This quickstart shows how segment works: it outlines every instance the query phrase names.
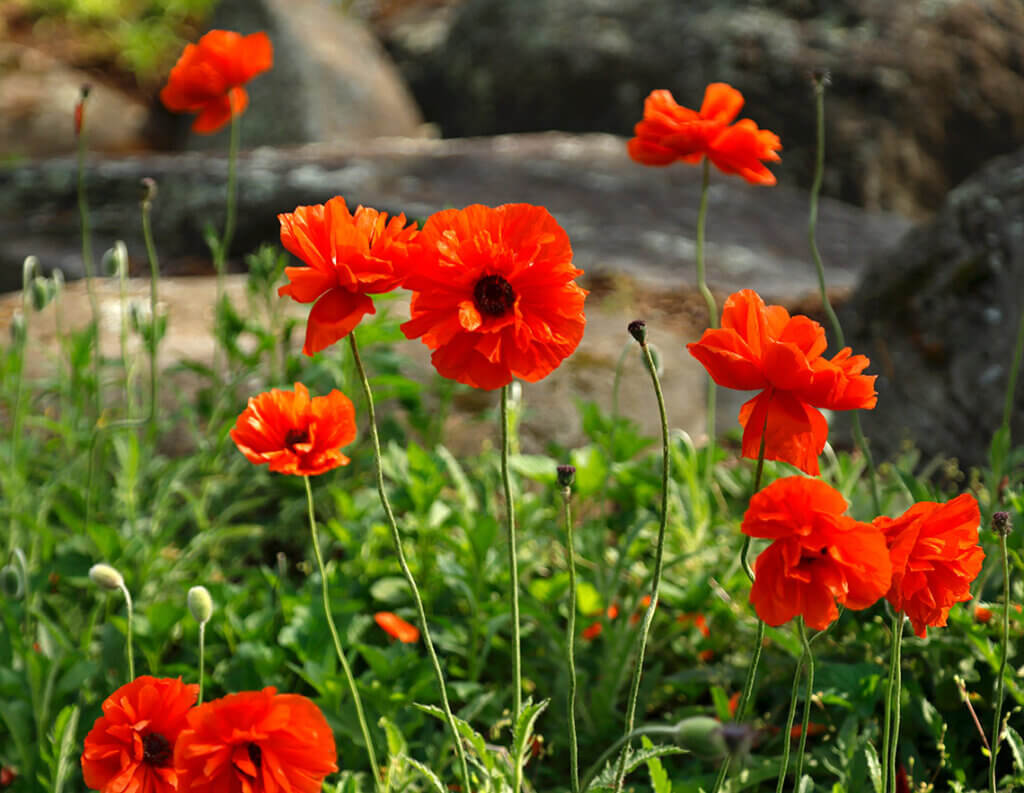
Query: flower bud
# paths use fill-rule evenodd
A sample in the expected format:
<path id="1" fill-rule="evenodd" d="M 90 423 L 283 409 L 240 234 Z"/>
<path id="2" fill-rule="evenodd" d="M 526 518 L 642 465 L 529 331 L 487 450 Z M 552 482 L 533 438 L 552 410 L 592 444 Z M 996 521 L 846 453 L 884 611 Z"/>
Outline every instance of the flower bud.
<path id="1" fill-rule="evenodd" d="M 15 311 L 12 317 L 9 332 L 13 346 L 20 347 L 25 343 L 27 331 L 24 314 L 20 311 Z"/>
<path id="2" fill-rule="evenodd" d="M 142 203 L 144 207 L 148 207 L 156 197 L 158 192 L 157 183 L 152 177 L 143 177 L 140 181 L 142 189 Z"/>
<path id="3" fill-rule="evenodd" d="M 676 726 L 676 743 L 680 746 L 698 756 L 708 758 L 719 758 L 728 753 L 728 746 L 722 735 L 722 723 L 709 716 L 694 716 L 682 720 Z"/>
<path id="4" fill-rule="evenodd" d="M 573 484 L 576 471 L 575 465 L 560 465 L 556 467 L 557 475 L 557 481 L 559 486 L 565 489 L 570 488 Z"/>
<path id="5" fill-rule="evenodd" d="M 213 612 L 214 606 L 210 592 L 203 586 L 199 585 L 189 588 L 187 595 L 187 603 L 192 616 L 198 623 L 203 624 L 209 621 Z"/>
<path id="6" fill-rule="evenodd" d="M 34 310 L 38 312 L 43 310 L 50 301 L 52 294 L 52 288 L 48 280 L 40 276 L 36 276 L 31 282 L 30 291 L 31 302 Z"/>
<path id="7" fill-rule="evenodd" d="M 991 520 L 991 526 L 993 531 L 998 535 L 1002 537 L 1007 537 L 1012 531 L 1012 524 L 1009 513 L 1004 511 L 1000 511 L 993 513 Z"/>
<path id="8" fill-rule="evenodd" d="M 642 320 L 634 320 L 628 324 L 628 331 L 636 341 L 642 345 L 646 344 L 647 333 L 646 322 Z"/>
<path id="9" fill-rule="evenodd" d="M 120 572 L 115 568 L 110 565 L 103 563 L 99 563 L 92 566 L 89 571 L 89 578 L 99 587 L 110 590 L 117 590 L 124 587 L 124 579 Z"/>

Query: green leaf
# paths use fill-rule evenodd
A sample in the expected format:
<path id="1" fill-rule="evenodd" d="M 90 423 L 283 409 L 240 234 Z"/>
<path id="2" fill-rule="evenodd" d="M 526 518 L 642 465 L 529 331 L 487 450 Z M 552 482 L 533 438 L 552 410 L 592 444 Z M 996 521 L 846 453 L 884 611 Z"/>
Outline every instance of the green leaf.
<path id="1" fill-rule="evenodd" d="M 666 744 L 655 746 L 649 749 L 645 748 L 630 753 L 627 759 L 624 772 L 627 776 L 639 767 L 647 763 L 649 759 L 663 756 L 683 754 L 685 750 L 677 746 Z M 609 762 L 601 772 L 591 783 L 587 788 L 587 791 L 597 791 L 605 788 L 610 789 L 615 789 L 615 777 L 618 759 Z"/>
<path id="2" fill-rule="evenodd" d="M 646 762 L 654 793 L 672 793 L 672 784 L 663 765 L 658 757 L 650 757 Z M 645 735 L 641 737 L 642 748 L 650 750 L 654 746 L 651 740 Z"/>
<path id="3" fill-rule="evenodd" d="M 864 749 L 870 782 L 875 793 L 881 793 L 882 789 L 882 774 L 880 762 L 878 754 L 874 744 L 869 742 L 865 745 Z"/>
<path id="4" fill-rule="evenodd" d="M 54 743 L 59 744 L 59 748 L 54 776 L 53 793 L 60 793 L 71 771 L 73 764 L 72 756 L 75 749 L 77 728 L 79 717 L 79 707 L 75 706 L 67 706 L 59 713 L 55 722 Z"/>
<path id="5" fill-rule="evenodd" d="M 1018 731 L 1011 726 L 1007 725 L 1005 730 L 1006 738 L 1014 758 L 1014 762 L 1019 772 L 1024 772 L 1024 741 Z"/>
<path id="6" fill-rule="evenodd" d="M 406 580 L 398 576 L 387 576 L 377 579 L 370 587 L 370 594 L 376 600 L 389 605 L 404 603 L 408 601 L 410 591 Z"/>
<path id="7" fill-rule="evenodd" d="M 434 793 L 449 793 L 436 774 L 428 767 L 422 763 L 406 755 L 402 755 L 401 759 L 410 765 L 422 774 L 426 779 Z"/>
<path id="8" fill-rule="evenodd" d="M 514 756 L 521 767 L 524 762 L 526 755 L 529 751 L 535 723 L 540 714 L 550 704 L 548 699 L 535 704 L 529 698 L 520 711 L 513 730 L 513 748 Z"/>

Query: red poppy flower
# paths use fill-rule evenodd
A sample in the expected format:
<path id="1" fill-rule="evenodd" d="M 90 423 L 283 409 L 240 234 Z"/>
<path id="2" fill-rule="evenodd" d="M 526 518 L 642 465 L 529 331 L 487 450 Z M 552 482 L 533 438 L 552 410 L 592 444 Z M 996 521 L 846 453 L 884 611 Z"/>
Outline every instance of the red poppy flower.
<path id="1" fill-rule="evenodd" d="M 186 716 L 198 698 L 198 685 L 184 684 L 180 678 L 174 679 L 141 676 L 112 693 L 102 704 L 103 715 L 97 720 L 85 739 L 81 763 L 86 786 L 102 793 L 167 793 L 180 790 L 178 773 L 173 762 L 173 753 L 181 732 L 186 726 Z"/>
<path id="2" fill-rule="evenodd" d="M 198 793 L 319 793 L 325 776 L 337 771 L 335 741 L 328 723 L 316 705 L 305 697 L 293 694 L 278 694 L 273 687 L 234 694 L 204 704 L 189 713 L 187 728 L 179 735 L 173 758 L 181 776 L 182 790 Z"/>
<path id="3" fill-rule="evenodd" d="M 281 225 L 281 242 L 286 249 L 306 263 L 308 267 L 286 267 L 285 274 L 291 282 L 278 288 L 278 295 L 288 295 L 300 303 L 315 303 L 309 315 L 303 352 L 312 355 L 344 337 L 354 329 L 364 315 L 376 313 L 373 302 L 367 295 L 385 293 L 400 286 L 407 256 L 406 249 L 416 234 L 415 223 L 407 227 L 404 214 L 389 218 L 386 213 L 359 206 L 352 215 L 344 199 L 339 196 L 329 200 L 326 205 L 299 206 L 293 212 L 277 215 Z"/>
<path id="4" fill-rule="evenodd" d="M 585 640 L 593 640 L 603 632 L 603 625 L 601 621 L 596 621 L 590 625 L 581 632 L 581 637 Z"/>
<path id="5" fill-rule="evenodd" d="M 823 327 L 803 315 L 791 316 L 782 306 L 767 306 L 755 291 L 743 290 L 730 296 L 724 304 L 721 329 L 706 329 L 700 341 L 686 345 L 691 354 L 701 362 L 717 385 L 740 390 L 760 390 L 759 394 L 742 406 L 738 419 L 743 427 L 742 456 L 756 460 L 764 437 L 766 459 L 785 461 L 812 475 L 820 473 L 817 458 L 824 447 L 828 431 L 826 419 L 816 408 L 839 410 L 874 408 L 877 399 L 874 387 L 875 377 L 861 374 L 870 362 L 864 355 L 853 356 L 847 347 L 828 360 L 822 356 L 827 344 Z"/>
<path id="6" fill-rule="evenodd" d="M 244 37 L 233 31 L 211 30 L 202 37 L 197 44 L 188 44 L 170 74 L 167 84 L 160 93 L 161 102 L 172 112 L 193 112 L 199 114 L 192 125 L 192 130 L 199 133 L 211 133 L 217 131 L 235 115 L 242 114 L 248 103 L 248 96 L 242 85 L 257 75 L 271 68 L 273 60 L 272 44 L 265 32 L 259 32 Z"/>
<path id="7" fill-rule="evenodd" d="M 302 383 L 295 383 L 294 391 L 275 389 L 250 398 L 247 407 L 240 415 L 230 433 L 232 439 L 249 461 L 255 464 L 268 463 L 271 471 L 296 475 L 317 475 L 351 462 L 339 449 L 355 438 L 356 430 L 353 405 L 346 395 L 334 389 L 328 396 L 310 398 L 308 391 Z"/>
<path id="8" fill-rule="evenodd" d="M 975 621 L 982 624 L 986 624 L 990 622 L 993 616 L 992 610 L 983 606 L 976 606 L 974 613 L 974 617 Z"/>
<path id="9" fill-rule="evenodd" d="M 754 495 L 744 516 L 741 529 L 748 536 L 774 540 L 757 558 L 750 600 L 759 616 L 767 625 L 778 626 L 801 614 L 810 628 L 822 630 L 838 617 L 837 603 L 854 610 L 870 607 L 888 590 L 892 575 L 892 566 L 883 533 L 872 525 L 858 522 L 844 515 L 848 504 L 839 492 L 821 480 L 796 476 L 779 479 Z"/>
<path id="10" fill-rule="evenodd" d="M 978 543 L 979 509 L 976 499 L 971 494 L 964 494 L 946 503 L 918 502 L 897 519 L 880 516 L 873 522 L 884 534 L 891 553 L 893 572 L 892 583 L 886 597 L 897 612 L 902 611 L 909 617 L 917 636 L 924 638 L 928 627 L 946 626 L 949 609 L 956 603 L 970 599 L 970 585 L 979 573 L 985 554 Z"/>
<path id="11" fill-rule="evenodd" d="M 392 612 L 379 612 L 374 615 L 375 622 L 390 636 L 403 643 L 415 643 L 419 641 L 420 633 L 416 627 Z"/>
<path id="12" fill-rule="evenodd" d="M 475 204 L 462 210 L 444 210 L 430 217 L 410 249 L 409 274 L 403 286 L 413 291 L 410 320 L 400 327 L 408 338 L 420 338 L 433 352 L 431 360 L 440 375 L 485 390 L 500 388 L 517 377 L 534 383 L 547 375 L 578 347 L 584 328 L 583 302 L 587 293 L 572 280 L 583 273 L 571 265 L 572 252 L 567 234 L 545 208 L 523 204 L 509 204 L 493 208 Z"/>
<path id="13" fill-rule="evenodd" d="M 643 118 L 635 127 L 635 137 L 628 142 L 628 152 L 632 159 L 645 165 L 664 166 L 679 160 L 690 163 L 698 163 L 706 156 L 720 170 L 727 174 L 737 174 L 753 184 L 774 185 L 777 179 L 761 161 L 778 162 L 780 158 L 777 152 L 782 146 L 778 136 L 767 130 L 760 130 L 752 120 L 744 119 L 732 125 L 744 102 L 741 92 L 724 83 L 713 83 L 707 86 L 701 108 L 697 111 L 680 106 L 666 89 L 653 91 L 645 101 Z"/>

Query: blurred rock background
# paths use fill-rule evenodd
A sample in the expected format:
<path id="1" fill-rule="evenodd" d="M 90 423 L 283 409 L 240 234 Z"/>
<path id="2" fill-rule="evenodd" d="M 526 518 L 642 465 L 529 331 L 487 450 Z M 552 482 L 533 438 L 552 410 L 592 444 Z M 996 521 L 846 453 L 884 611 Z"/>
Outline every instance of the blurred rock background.
<path id="1" fill-rule="evenodd" d="M 802 241 L 814 151 L 814 112 L 808 73 L 828 69 L 826 166 L 821 237 L 835 295 L 845 306 L 852 342 L 870 354 L 882 376 L 876 445 L 890 455 L 907 435 L 928 454 L 957 454 L 965 464 L 980 462 L 1000 408 L 1016 320 L 1024 306 L 1024 3 L 1015 0 L 227 0 L 0 0 L 0 289 L 16 289 L 23 256 L 30 253 L 74 276 L 79 270 L 72 117 L 82 83 L 93 87 L 87 111 L 89 185 L 99 246 L 124 237 L 140 272 L 144 257 L 137 227 L 136 182 L 141 175 L 158 175 L 162 193 L 155 220 L 164 267 L 170 273 L 208 270 L 201 229 L 220 218 L 228 133 L 201 137 L 189 133 L 190 118 L 168 115 L 155 98 L 183 45 L 211 27 L 268 32 L 275 45 L 275 68 L 248 85 L 251 101 L 242 125 L 241 213 L 232 264 L 261 242 L 277 239 L 276 212 L 344 193 L 349 200 L 421 217 L 448 204 L 525 200 L 548 204 L 567 228 L 597 296 L 609 304 L 618 294 L 647 294 L 624 311 L 677 298 L 675 317 L 692 337 L 703 325 L 690 297 L 698 169 L 647 169 L 629 162 L 623 146 L 650 90 L 668 87 L 683 106 L 698 106 L 707 82 L 729 81 L 747 98 L 743 114 L 779 134 L 784 144 L 776 188 L 756 188 L 714 173 L 709 220 L 709 275 L 719 294 L 750 284 L 785 305 L 815 311 L 813 271 Z"/>

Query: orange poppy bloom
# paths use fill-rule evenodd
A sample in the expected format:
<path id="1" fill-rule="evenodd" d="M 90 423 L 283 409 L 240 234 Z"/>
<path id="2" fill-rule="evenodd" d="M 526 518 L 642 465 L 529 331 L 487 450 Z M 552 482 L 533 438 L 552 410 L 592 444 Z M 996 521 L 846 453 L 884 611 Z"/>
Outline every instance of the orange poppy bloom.
<path id="1" fill-rule="evenodd" d="M 186 716 L 198 698 L 198 686 L 175 679 L 141 676 L 113 692 L 102 704 L 103 715 L 97 720 L 85 739 L 81 762 L 86 787 L 103 793 L 172 793 L 179 790 L 179 776 L 173 761 L 173 753 L 181 732 L 186 726 Z"/>
<path id="2" fill-rule="evenodd" d="M 180 735 L 174 751 L 174 761 L 181 779 L 181 790 L 193 793 L 275 793 L 280 790 L 295 793 L 319 793 L 325 776 L 337 770 L 334 736 L 324 716 L 315 704 L 304 696 L 277 693 L 273 687 L 234 694 L 203 704 L 189 713 L 187 726 Z"/>
<path id="3" fill-rule="evenodd" d="M 808 626 L 817 630 L 822 630 L 838 617 L 837 603 L 854 610 L 864 609 L 874 604 L 890 587 L 892 568 L 884 536 L 874 525 L 858 522 L 844 515 L 848 504 L 839 492 L 821 480 L 795 476 L 778 480 L 752 496 L 741 526 L 744 535 L 774 540 L 757 558 L 750 600 L 760 618 L 769 625 L 776 627 L 801 614 Z"/>
<path id="4" fill-rule="evenodd" d="M 275 389 L 250 398 L 246 409 L 240 415 L 229 435 L 249 461 L 255 464 L 268 463 L 270 471 L 303 476 L 317 475 L 351 462 L 339 449 L 355 439 L 356 431 L 353 405 L 346 395 L 335 389 L 328 396 L 310 398 L 308 391 L 302 383 L 295 383 L 294 391 Z"/>
<path id="5" fill-rule="evenodd" d="M 192 112 L 198 114 L 191 129 L 198 133 L 214 133 L 236 115 L 240 115 L 248 105 L 248 96 L 242 85 L 257 75 L 271 68 L 273 60 L 272 45 L 266 33 L 260 32 L 245 36 L 233 31 L 211 30 L 202 37 L 197 44 L 188 44 L 170 74 L 167 84 L 160 93 L 161 102 L 172 112 Z"/>
<path id="6" fill-rule="evenodd" d="M 587 292 L 573 281 L 582 271 L 573 267 L 569 237 L 545 208 L 524 204 L 508 204 L 494 208 L 474 204 L 461 210 L 445 210 L 430 216 L 411 249 L 408 276 L 403 286 L 413 291 L 410 320 L 400 327 L 408 338 L 420 338 L 433 352 L 431 360 L 440 375 L 485 390 L 500 388 L 517 377 L 534 383 L 547 375 L 578 347 L 584 328 L 583 302 Z"/>
<path id="7" fill-rule="evenodd" d="M 596 621 L 590 625 L 581 632 L 581 637 L 585 640 L 592 640 L 601 634 L 603 630 L 603 625 L 601 621 Z"/>
<path id="8" fill-rule="evenodd" d="M 778 162 L 780 158 L 777 152 L 782 147 L 778 136 L 767 130 L 761 130 L 748 118 L 732 124 L 744 103 L 741 93 L 726 83 L 713 83 L 707 86 L 701 108 L 697 111 L 680 106 L 666 89 L 653 91 L 645 100 L 643 119 L 634 126 L 635 137 L 628 142 L 628 151 L 631 158 L 639 163 L 655 166 L 669 165 L 677 160 L 689 163 L 698 163 L 706 156 L 718 169 L 727 174 L 737 174 L 752 184 L 775 185 L 776 178 L 761 161 Z"/>
<path id="9" fill-rule="evenodd" d="M 974 618 L 976 622 L 983 624 L 988 624 L 991 620 L 993 616 L 992 610 L 986 607 L 980 606 L 976 606 L 974 613 Z"/>
<path id="10" fill-rule="evenodd" d="M 722 328 L 706 330 L 699 341 L 686 345 L 691 354 L 701 362 L 717 385 L 740 390 L 760 390 L 759 394 L 741 406 L 739 421 L 743 427 L 742 456 L 756 460 L 764 437 L 766 459 L 787 462 L 812 475 L 820 473 L 817 458 L 824 447 L 828 432 L 827 422 L 817 408 L 841 410 L 874 408 L 877 398 L 874 388 L 875 376 L 862 375 L 870 360 L 845 348 L 828 360 L 822 356 L 827 346 L 824 328 L 804 315 L 791 316 L 782 306 L 767 306 L 753 290 L 742 290 L 730 296 L 723 305 Z"/>
<path id="11" fill-rule="evenodd" d="M 376 623 L 390 636 L 403 643 L 415 643 L 419 641 L 420 633 L 416 627 L 392 612 L 377 612 L 374 616 Z"/>
<path id="12" fill-rule="evenodd" d="M 949 609 L 956 603 L 970 599 L 970 585 L 980 572 L 985 554 L 978 542 L 980 513 L 976 499 L 971 494 L 964 494 L 946 503 L 918 502 L 898 518 L 877 517 L 873 524 L 884 533 L 891 555 L 893 571 L 892 583 L 886 597 L 897 612 L 902 611 L 909 617 L 917 636 L 924 638 L 928 627 L 946 626 Z"/>
<path id="13" fill-rule="evenodd" d="M 315 303 L 309 315 L 303 352 L 312 355 L 348 335 L 365 315 L 375 313 L 373 302 L 367 295 L 389 292 L 401 284 L 406 258 L 406 247 L 416 235 L 415 223 L 407 227 L 404 213 L 389 219 L 386 213 L 360 206 L 351 214 L 343 197 L 329 199 L 326 205 L 299 206 L 293 212 L 277 215 L 281 225 L 281 241 L 285 248 L 309 266 L 303 267 L 286 267 L 285 274 L 291 282 L 278 288 L 278 295 L 287 295 L 301 303 Z"/>

